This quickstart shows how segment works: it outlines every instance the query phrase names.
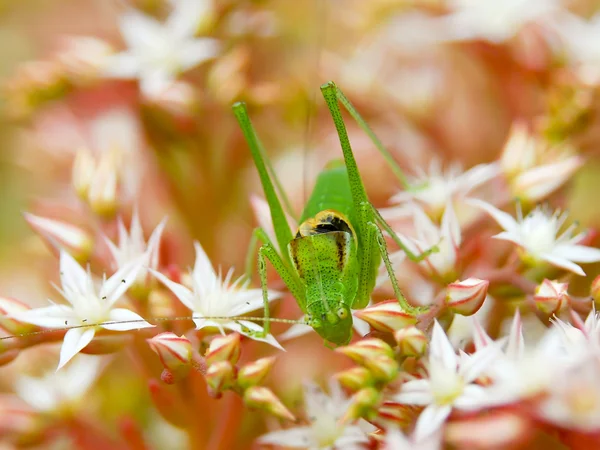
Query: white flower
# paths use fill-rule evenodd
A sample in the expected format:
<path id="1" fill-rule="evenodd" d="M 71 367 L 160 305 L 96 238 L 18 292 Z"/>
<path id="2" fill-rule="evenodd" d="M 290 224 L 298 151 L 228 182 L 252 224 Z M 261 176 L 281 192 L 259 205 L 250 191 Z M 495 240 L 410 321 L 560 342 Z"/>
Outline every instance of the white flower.
<path id="1" fill-rule="evenodd" d="M 21 375 L 17 378 L 14 388 L 17 395 L 32 407 L 41 412 L 52 412 L 64 406 L 72 406 L 83 399 L 100 374 L 102 358 L 95 356 L 78 355 L 64 370 L 52 373 L 40 378 Z"/>
<path id="2" fill-rule="evenodd" d="M 414 212 L 414 228 L 417 234 L 415 238 L 408 237 L 401 234 L 399 236 L 407 247 L 415 254 L 419 254 L 437 245 L 439 251 L 431 254 L 419 263 L 428 274 L 444 279 L 450 278 L 446 281 L 453 281 L 458 259 L 458 251 L 461 244 L 461 231 L 452 204 L 448 203 L 443 215 L 441 226 L 436 225 L 422 209 L 415 205 Z M 400 250 L 390 254 L 391 260 L 400 260 L 404 252 Z"/>
<path id="3" fill-rule="evenodd" d="M 368 440 L 367 433 L 376 429 L 362 420 L 357 425 L 342 425 L 339 420 L 344 416 L 350 404 L 351 400 L 345 396 L 339 384 L 335 381 L 329 381 L 329 395 L 325 394 L 316 384 L 306 383 L 304 387 L 305 410 L 310 423 L 309 425 L 271 432 L 260 437 L 259 442 L 265 444 L 272 444 L 295 448 L 324 449 L 331 449 L 335 448 L 352 449 L 363 448 L 361 444 L 366 444 Z"/>
<path id="4" fill-rule="evenodd" d="M 575 326 L 556 317 L 553 321 L 554 326 L 559 332 L 561 347 L 563 353 L 576 359 L 580 357 L 585 358 L 594 352 L 600 356 L 600 318 L 594 307 L 589 314 L 584 323 L 582 323 L 581 319 L 573 313 L 573 316 L 577 321 Z"/>
<path id="5" fill-rule="evenodd" d="M 175 3 L 173 11 L 164 24 L 131 8 L 121 17 L 120 28 L 128 49 L 112 57 L 107 64 L 106 74 L 118 78 L 139 78 L 142 92 L 149 96 L 157 95 L 172 83 L 178 74 L 192 68 L 205 61 L 217 56 L 220 47 L 217 40 L 210 38 L 194 38 L 195 33 L 206 9 L 206 2 L 186 0 L 180 0 Z"/>
<path id="6" fill-rule="evenodd" d="M 521 247 L 534 262 L 544 261 L 555 266 L 585 277 L 585 273 L 577 263 L 588 263 L 600 261 L 600 249 L 593 248 L 577 244 L 585 237 L 585 233 L 573 235 L 573 225 L 560 234 L 560 230 L 568 215 L 557 212 L 552 213 L 539 206 L 523 218 L 520 213 L 517 219 L 485 202 L 477 200 L 470 200 L 471 204 L 482 209 L 492 216 L 505 231 L 493 237 L 497 239 L 506 240 L 514 243 Z"/>
<path id="7" fill-rule="evenodd" d="M 61 349 L 58 370 L 91 342 L 97 331 L 102 328 L 115 331 L 125 331 L 153 326 L 131 310 L 123 308 L 114 308 L 115 303 L 122 297 L 136 279 L 147 256 L 145 256 L 124 266 L 108 279 L 104 279 L 98 291 L 90 273 L 85 271 L 68 253 L 61 251 L 60 257 L 61 293 L 70 305 L 62 305 L 54 304 L 50 306 L 33 309 L 13 315 L 15 319 L 43 327 L 61 329 L 71 326 L 78 326 L 68 330 L 65 335 Z"/>
<path id="8" fill-rule="evenodd" d="M 146 243 L 137 210 L 138 209 L 134 209 L 129 231 L 129 233 L 120 217 L 118 221 L 118 246 L 108 239 L 105 240 L 116 264 L 116 268 L 121 268 L 144 255 L 148 257 L 144 265 L 151 269 L 155 270 L 158 268 L 159 248 L 162 233 L 166 224 L 166 218 L 162 220 L 153 232 Z M 143 268 L 137 276 L 137 280 L 140 284 L 145 285 L 148 276 L 147 269 Z"/>
<path id="9" fill-rule="evenodd" d="M 600 13 L 598 13 L 589 20 L 585 20 L 575 15 L 564 13 L 554 23 L 555 27 L 561 36 L 566 48 L 567 54 L 572 63 L 575 67 L 582 82 L 591 85 L 597 85 L 600 81 Z"/>
<path id="10" fill-rule="evenodd" d="M 553 383 L 547 397 L 542 399 L 537 408 L 538 414 L 546 420 L 562 427 L 588 432 L 597 432 L 600 428 L 600 384 L 598 380 L 598 374 L 600 370 L 600 361 L 595 358 L 589 358 L 563 372 L 559 382 Z"/>
<path id="11" fill-rule="evenodd" d="M 401 204 L 416 202 L 422 206 L 432 218 L 440 218 L 446 205 L 458 199 L 466 197 L 471 191 L 497 175 L 498 171 L 493 164 L 481 164 L 463 172 L 459 163 L 453 163 L 444 171 L 440 159 L 432 159 L 428 171 L 420 169 L 416 175 L 411 179 L 409 188 L 396 194 L 389 200 L 393 203 Z"/>
<path id="12" fill-rule="evenodd" d="M 451 0 L 451 6 L 452 12 L 446 17 L 450 35 L 450 40 L 461 40 L 482 39 L 496 44 L 511 39 L 526 25 L 533 22 L 540 22 L 548 18 L 550 13 L 558 10 L 559 5 L 556 0 L 504 0 L 500 1 L 494 0 Z"/>
<path id="13" fill-rule="evenodd" d="M 394 401 L 400 403 L 426 406 L 416 422 L 415 435 L 416 439 L 422 439 L 432 434 L 440 428 L 450 414 L 453 408 L 472 410 L 481 406 L 487 402 L 486 389 L 474 382 L 480 375 L 500 355 L 497 345 L 488 346 L 471 355 L 462 353 L 459 358 L 441 327 L 436 321 L 433 328 L 427 365 L 429 378 L 409 381 L 403 384 L 400 392 L 393 397 Z"/>
<path id="14" fill-rule="evenodd" d="M 262 327 L 250 321 L 238 318 L 240 316 L 263 307 L 262 289 L 247 289 L 248 281 L 241 283 L 244 277 L 240 277 L 232 283 L 233 269 L 229 270 L 224 279 L 221 275 L 216 273 L 208 257 L 199 243 L 195 241 L 196 261 L 191 276 L 192 290 L 182 284 L 176 283 L 157 271 L 151 270 L 154 275 L 174 293 L 181 302 L 193 312 L 193 319 L 197 329 L 208 327 L 217 327 L 223 334 L 225 328 L 245 335 L 253 339 L 265 342 L 278 348 L 283 349 L 270 333 L 264 338 L 260 338 L 255 335 L 263 331 Z M 279 293 L 272 291 L 268 291 L 268 296 L 270 301 L 280 297 Z"/>
<path id="15" fill-rule="evenodd" d="M 531 134 L 523 122 L 514 122 L 509 137 L 504 147 L 500 160 L 501 169 L 507 179 L 513 195 L 521 199 L 533 202 L 543 199 L 564 184 L 583 164 L 583 157 L 573 153 L 573 149 L 565 145 L 552 146 L 540 138 Z"/>

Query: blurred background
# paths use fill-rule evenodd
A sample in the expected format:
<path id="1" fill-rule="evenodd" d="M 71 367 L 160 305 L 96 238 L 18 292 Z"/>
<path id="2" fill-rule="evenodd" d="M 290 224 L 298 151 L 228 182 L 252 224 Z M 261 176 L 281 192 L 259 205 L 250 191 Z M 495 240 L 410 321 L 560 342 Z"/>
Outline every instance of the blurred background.
<path id="1" fill-rule="evenodd" d="M 330 159 L 342 156 L 333 125 L 318 89 L 325 80 L 335 80 L 408 174 L 436 159 L 459 162 L 466 168 L 498 159 L 515 121 L 522 120 L 535 135 L 552 143 L 565 143 L 586 158 L 586 164 L 555 200 L 586 228 L 600 225 L 600 209 L 595 207 L 598 185 L 600 131 L 597 105 L 598 85 L 587 77 L 600 59 L 600 25 L 592 32 L 570 20 L 592 18 L 599 8 L 595 0 L 529 3 L 517 13 L 506 14 L 490 0 L 478 9 L 467 1 L 409 0 L 201 1 L 202 19 L 195 22 L 191 35 L 218 39 L 219 54 L 191 67 L 173 69 L 173 81 L 161 89 L 140 89 L 139 77 L 106 76 L 111 57 L 127 49 L 132 39 L 145 40 L 142 31 L 126 26 L 121 17 L 132 8 L 162 23 L 170 19 L 175 0 L 0 0 L 0 78 L 3 88 L 0 103 L 0 294 L 38 306 L 57 296 L 51 285 L 59 275 L 52 251 L 27 224 L 22 212 L 68 223 L 98 242 L 91 254 L 101 258 L 106 252 L 99 236 L 115 237 L 117 215 L 129 221 L 136 206 L 147 234 L 167 215 L 169 219 L 161 254 L 163 266 L 178 265 L 185 269 L 193 263 L 192 239 L 199 240 L 216 266 L 243 268 L 249 237 L 257 222 L 249 199 L 263 194 L 248 150 L 231 111 L 232 102 L 246 100 L 254 124 L 298 214 L 319 171 Z M 309 336 L 291 344 L 287 355 L 281 357 L 274 380 L 285 403 L 297 401 L 301 379 L 326 376 L 318 358 L 327 354 L 318 338 Z M 384 208 L 401 186 L 365 134 L 350 120 L 346 121 L 364 182 L 374 205 Z M 148 404 L 145 385 L 135 387 L 135 376 L 123 371 L 116 392 L 124 386 L 140 394 L 118 408 L 97 397 L 89 401 L 108 421 L 118 422 L 117 409 L 155 426 L 157 448 L 186 448 L 183 440 L 151 411 L 138 406 Z M 104 155 L 115 153 L 118 163 L 106 158 L 110 180 L 93 196 L 85 180 L 90 174 L 75 163 L 91 155 L 102 171 Z M 257 435 L 256 420 L 236 418 L 243 429 L 230 445 L 250 449 L 249 437 Z M 35 371 L 41 359 L 20 358 L 17 370 Z M 290 300 L 280 313 L 283 318 L 298 314 Z M 211 409 L 227 411 L 223 401 L 205 400 Z M 190 26 L 180 17 L 180 27 Z M 123 362 L 120 371 L 131 369 Z"/>

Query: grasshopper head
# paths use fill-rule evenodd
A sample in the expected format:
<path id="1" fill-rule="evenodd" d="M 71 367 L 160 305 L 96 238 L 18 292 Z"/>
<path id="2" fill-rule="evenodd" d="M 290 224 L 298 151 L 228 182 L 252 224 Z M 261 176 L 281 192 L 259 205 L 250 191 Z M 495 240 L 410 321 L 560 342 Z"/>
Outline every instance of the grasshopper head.
<path id="1" fill-rule="evenodd" d="M 353 333 L 352 324 L 353 324 L 351 312 L 347 307 L 342 305 L 337 311 L 330 311 L 317 317 L 309 315 L 308 322 L 311 327 L 324 339 L 336 345 L 345 345 L 349 343 Z"/>

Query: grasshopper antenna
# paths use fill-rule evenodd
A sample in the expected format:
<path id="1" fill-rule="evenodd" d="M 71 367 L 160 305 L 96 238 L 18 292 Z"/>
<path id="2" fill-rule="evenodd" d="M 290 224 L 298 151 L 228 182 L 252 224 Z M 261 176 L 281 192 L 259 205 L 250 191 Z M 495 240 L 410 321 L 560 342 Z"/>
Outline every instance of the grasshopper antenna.
<path id="1" fill-rule="evenodd" d="M 305 322 L 301 320 L 278 318 L 271 318 L 247 316 L 235 316 L 231 317 L 225 316 L 213 316 L 209 317 L 201 316 L 182 316 L 178 317 L 158 317 L 147 320 L 154 322 L 171 322 L 197 319 L 220 320 L 245 320 L 263 322 L 291 324 L 304 324 Z M 115 321 L 107 321 L 96 323 L 87 323 L 79 325 L 68 326 L 57 328 L 45 328 L 38 330 L 25 333 L 9 335 L 0 337 L 0 341 L 11 339 L 21 338 L 52 333 L 56 333 L 73 329 L 77 329 L 93 327 L 98 327 L 106 325 L 143 323 L 147 321 L 144 319 L 131 319 L 133 320 Z"/>
<path id="2" fill-rule="evenodd" d="M 327 23 L 328 11 L 326 6 L 327 2 L 322 0 L 313 0 L 313 8 L 316 16 L 315 25 L 314 40 L 311 45 L 312 51 L 315 55 L 314 69 L 309 80 L 309 90 L 310 94 L 307 102 L 306 109 L 304 138 L 303 159 L 302 163 L 304 168 L 302 181 L 303 189 L 303 204 L 306 204 L 308 197 L 307 187 L 308 185 L 309 155 L 311 144 L 313 117 L 317 108 L 316 109 L 317 93 L 319 92 L 311 87 L 322 84 L 319 82 L 322 57 L 322 49 L 325 44 L 327 36 Z"/>

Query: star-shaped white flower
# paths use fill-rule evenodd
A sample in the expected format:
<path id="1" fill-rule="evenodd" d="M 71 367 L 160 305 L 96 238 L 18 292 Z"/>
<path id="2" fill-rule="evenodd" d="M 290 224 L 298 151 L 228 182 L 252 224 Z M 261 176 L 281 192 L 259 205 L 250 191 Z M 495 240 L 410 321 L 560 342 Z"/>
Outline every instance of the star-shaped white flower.
<path id="1" fill-rule="evenodd" d="M 195 241 L 196 259 L 194 267 L 190 274 L 192 289 L 171 280 L 159 272 L 150 270 L 160 281 L 174 293 L 181 302 L 193 312 L 193 319 L 197 329 L 208 327 L 217 327 L 223 334 L 225 328 L 245 335 L 253 339 L 265 342 L 278 348 L 283 349 L 271 334 L 263 338 L 257 337 L 256 334 L 262 332 L 264 328 L 248 320 L 239 319 L 239 316 L 263 307 L 262 289 L 246 289 L 249 281 L 243 282 L 243 276 L 231 283 L 234 269 L 230 269 L 224 278 L 216 273 L 208 257 L 199 243 Z M 268 290 L 268 296 L 270 301 L 280 297 L 280 293 Z M 222 317 L 232 317 L 231 321 Z M 216 316 L 220 319 L 212 319 Z"/>
<path id="2" fill-rule="evenodd" d="M 144 320 L 141 316 L 126 308 L 114 308 L 115 303 L 122 297 L 136 279 L 146 259 L 144 256 L 127 264 L 108 279 L 104 278 L 98 290 L 90 272 L 86 272 L 68 253 L 62 250 L 60 255 L 61 293 L 70 305 L 54 304 L 50 306 L 32 309 L 12 315 L 17 320 L 47 328 L 60 329 L 71 326 L 78 326 L 68 330 L 65 335 L 61 349 L 58 370 L 89 344 L 100 329 L 124 331 L 155 326 Z"/>
<path id="3" fill-rule="evenodd" d="M 433 159 L 427 171 L 420 169 L 409 181 L 410 187 L 406 190 L 400 192 L 391 197 L 390 202 L 404 206 L 398 214 L 405 208 L 407 203 L 410 208 L 414 202 L 420 204 L 430 217 L 436 219 L 441 218 L 443 211 L 448 203 L 467 196 L 471 191 L 491 179 L 498 174 L 498 168 L 492 164 L 480 164 L 464 172 L 460 164 L 454 163 L 444 170 L 440 159 Z M 387 217 L 393 216 L 392 207 L 381 212 Z"/>
<path id="4" fill-rule="evenodd" d="M 471 355 L 463 353 L 458 357 L 440 325 L 436 321 L 433 328 L 427 365 L 428 373 L 428 378 L 412 380 L 403 384 L 399 393 L 394 396 L 393 400 L 399 403 L 426 406 L 416 422 L 415 437 L 420 440 L 429 436 L 439 429 L 449 416 L 453 408 L 471 410 L 476 409 L 486 404 L 487 400 L 486 389 L 474 382 L 480 375 L 499 355 L 499 348 L 494 345 L 488 346 Z"/>
<path id="5" fill-rule="evenodd" d="M 329 381 L 329 395 L 325 394 L 317 385 L 310 383 L 305 383 L 304 390 L 305 409 L 310 425 L 270 432 L 260 437 L 259 442 L 265 444 L 271 444 L 294 448 L 302 448 L 326 450 L 335 448 L 352 449 L 359 449 L 369 441 L 367 433 L 376 430 L 373 426 L 361 420 L 355 425 L 345 425 L 340 423 L 340 419 L 344 416 L 352 400 L 346 397 L 339 384 L 335 381 Z"/>
<path id="6" fill-rule="evenodd" d="M 219 55 L 220 45 L 216 39 L 194 37 L 199 24 L 206 9 L 203 1 L 177 0 L 170 16 L 162 23 L 133 9 L 127 11 L 120 19 L 120 29 L 128 49 L 112 57 L 107 63 L 106 74 L 118 78 L 139 78 L 142 92 L 150 96 L 157 95 L 172 83 L 177 75 Z"/>
<path id="7" fill-rule="evenodd" d="M 118 221 L 118 245 L 106 238 L 106 242 L 113 257 L 115 262 L 116 268 L 121 268 L 133 261 L 145 255 L 147 259 L 144 265 L 146 266 L 139 272 L 136 283 L 145 286 L 147 282 L 148 274 L 146 267 L 155 270 L 158 268 L 159 252 L 159 247 L 162 233 L 166 224 L 166 218 L 162 220 L 153 232 L 146 243 L 137 210 L 135 208 L 132 218 L 129 233 L 120 217 Z"/>
<path id="8" fill-rule="evenodd" d="M 100 374 L 102 358 L 95 356 L 79 355 L 61 371 L 48 374 L 42 377 L 33 377 L 21 375 L 16 379 L 14 390 L 18 396 L 36 410 L 44 413 L 55 411 L 64 406 L 71 406 L 80 401 L 91 388 Z"/>
<path id="9" fill-rule="evenodd" d="M 492 216 L 505 231 L 493 237 L 495 238 L 512 242 L 521 247 L 534 262 L 544 261 L 550 264 L 585 277 L 585 273 L 580 266 L 574 263 L 590 263 L 600 261 L 600 249 L 577 244 L 585 237 L 585 233 L 573 234 L 573 225 L 560 234 L 561 228 L 567 218 L 566 214 L 557 212 L 551 213 L 544 208 L 538 207 L 529 213 L 526 217 L 522 217 L 519 210 L 517 219 L 487 203 L 479 200 L 470 200 L 471 204 L 482 209 Z"/>
<path id="10" fill-rule="evenodd" d="M 452 11 L 447 17 L 450 40 L 461 40 L 482 39 L 496 44 L 510 39 L 514 36 L 526 25 L 533 22 L 541 23 L 547 19 L 551 13 L 556 11 L 559 7 L 557 0 L 504 0 L 500 1 L 492 0 L 452 0 L 450 3 Z"/>
<path id="11" fill-rule="evenodd" d="M 399 236 L 407 247 L 415 254 L 419 254 L 435 246 L 440 250 L 431 254 L 420 263 L 426 272 L 449 282 L 454 280 L 459 248 L 461 244 L 461 233 L 459 224 L 452 205 L 449 201 L 442 216 L 441 226 L 436 225 L 423 209 L 415 205 L 413 210 L 414 218 L 414 229 L 417 234 L 414 238 L 399 234 Z M 404 252 L 400 250 L 389 255 L 393 261 L 401 261 Z"/>

